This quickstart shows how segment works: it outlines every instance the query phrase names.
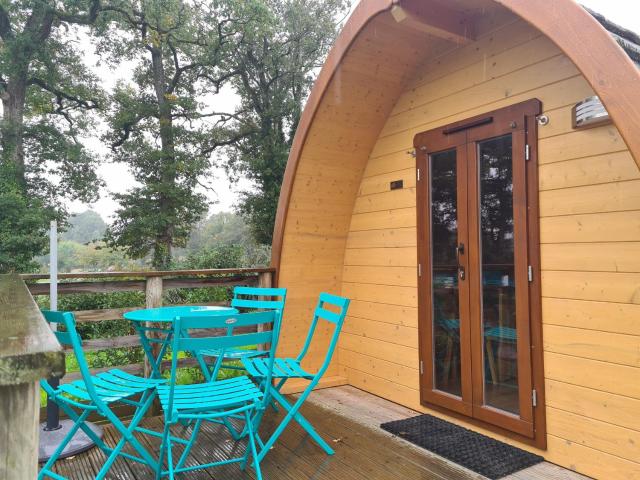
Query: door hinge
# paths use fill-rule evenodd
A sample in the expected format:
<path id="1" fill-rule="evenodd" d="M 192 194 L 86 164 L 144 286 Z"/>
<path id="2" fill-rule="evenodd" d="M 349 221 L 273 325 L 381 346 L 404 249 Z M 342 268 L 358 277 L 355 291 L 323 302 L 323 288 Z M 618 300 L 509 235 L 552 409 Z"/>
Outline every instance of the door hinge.
<path id="1" fill-rule="evenodd" d="M 418 167 L 417 172 L 417 181 L 420 181 L 420 170 Z"/>
<path id="2" fill-rule="evenodd" d="M 525 160 L 530 160 L 530 146 L 531 145 L 527 144 L 525 146 Z"/>
<path id="3" fill-rule="evenodd" d="M 537 407 L 537 392 L 534 388 L 532 391 L 532 405 L 533 407 Z"/>
<path id="4" fill-rule="evenodd" d="M 533 270 L 531 265 L 529 265 L 528 268 L 528 281 L 531 282 L 533 281 Z"/>
<path id="5" fill-rule="evenodd" d="M 420 375 L 423 375 L 424 373 L 423 362 L 424 361 L 420 360 L 420 365 L 419 363 L 420 371 Z"/>
<path id="6" fill-rule="evenodd" d="M 418 264 L 418 276 L 421 277 L 422 275 L 422 271 L 421 264 Z"/>

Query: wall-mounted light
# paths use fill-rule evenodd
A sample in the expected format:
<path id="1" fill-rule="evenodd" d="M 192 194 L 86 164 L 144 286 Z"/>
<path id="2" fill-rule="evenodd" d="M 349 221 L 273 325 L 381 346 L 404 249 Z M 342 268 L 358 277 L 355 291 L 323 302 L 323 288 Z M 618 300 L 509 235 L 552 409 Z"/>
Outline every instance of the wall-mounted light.
<path id="1" fill-rule="evenodd" d="M 592 96 L 576 104 L 572 110 L 572 120 L 573 128 L 586 128 L 600 125 L 611 122 L 609 114 L 600 100 L 598 96 Z"/>

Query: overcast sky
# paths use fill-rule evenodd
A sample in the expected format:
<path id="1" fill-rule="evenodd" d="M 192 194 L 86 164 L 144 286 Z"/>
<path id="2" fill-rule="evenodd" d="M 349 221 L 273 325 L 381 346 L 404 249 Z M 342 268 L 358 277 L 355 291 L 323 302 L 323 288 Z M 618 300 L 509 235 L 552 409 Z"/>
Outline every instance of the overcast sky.
<path id="1" fill-rule="evenodd" d="M 640 33 L 640 0 L 582 0 L 580 3 L 602 14 L 612 21 L 630 30 Z M 101 214 L 107 222 L 117 207 L 116 203 L 109 198 L 108 192 L 124 192 L 135 184 L 132 178 L 120 165 L 104 164 L 99 168 L 99 173 L 107 184 L 107 188 L 102 192 L 101 199 L 90 206 Z M 230 185 L 223 170 L 219 168 L 211 172 L 210 183 L 215 191 L 207 194 L 214 203 L 209 212 L 230 211 L 237 200 L 239 190 L 250 188 L 249 182 L 240 181 L 238 185 Z M 87 63 L 95 68 L 99 76 L 104 79 L 104 86 L 108 89 L 114 85 L 118 79 L 125 79 L 130 73 L 129 67 L 125 65 L 115 71 L 102 66 L 97 66 L 97 58 L 93 53 L 92 48 L 88 43 L 86 47 L 87 57 Z M 233 93 L 228 89 L 224 89 L 221 94 L 212 98 L 219 111 L 232 110 L 237 100 Z M 89 205 L 74 203 L 69 208 L 74 213 L 84 211 Z M 105 152 L 104 147 L 98 141 L 91 146 L 98 151 Z"/>

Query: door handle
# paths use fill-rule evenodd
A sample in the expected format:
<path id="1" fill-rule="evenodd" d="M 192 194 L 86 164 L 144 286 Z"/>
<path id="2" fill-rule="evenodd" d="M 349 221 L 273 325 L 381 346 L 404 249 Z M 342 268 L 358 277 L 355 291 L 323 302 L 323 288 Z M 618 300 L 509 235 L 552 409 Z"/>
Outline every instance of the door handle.
<path id="1" fill-rule="evenodd" d="M 460 243 L 456 248 L 456 258 L 458 273 L 460 280 L 465 280 L 465 269 L 463 265 L 461 264 L 460 259 L 460 255 L 464 255 L 465 247 L 463 243 Z"/>

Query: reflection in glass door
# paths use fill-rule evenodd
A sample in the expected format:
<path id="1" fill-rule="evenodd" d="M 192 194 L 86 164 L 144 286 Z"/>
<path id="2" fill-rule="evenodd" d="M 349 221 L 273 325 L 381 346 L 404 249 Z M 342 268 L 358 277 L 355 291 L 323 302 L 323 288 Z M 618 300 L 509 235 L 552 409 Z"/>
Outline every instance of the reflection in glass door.
<path id="1" fill-rule="evenodd" d="M 430 160 L 431 250 L 431 264 L 433 336 L 432 343 L 433 352 L 434 384 L 435 389 L 460 397 L 461 395 L 460 318 L 457 251 L 458 243 L 457 180 L 456 149 L 430 154 Z"/>
<path id="2" fill-rule="evenodd" d="M 477 152 L 479 192 L 479 213 L 481 277 L 481 313 L 483 350 L 484 404 L 514 414 L 519 414 L 519 401 L 517 359 L 516 299 L 515 284 L 513 185 L 512 150 L 512 138 L 510 134 L 477 143 Z"/>

